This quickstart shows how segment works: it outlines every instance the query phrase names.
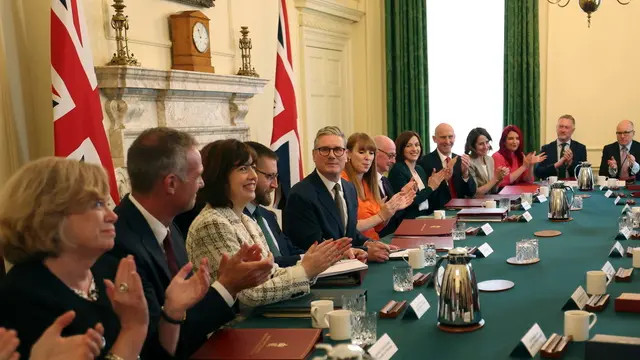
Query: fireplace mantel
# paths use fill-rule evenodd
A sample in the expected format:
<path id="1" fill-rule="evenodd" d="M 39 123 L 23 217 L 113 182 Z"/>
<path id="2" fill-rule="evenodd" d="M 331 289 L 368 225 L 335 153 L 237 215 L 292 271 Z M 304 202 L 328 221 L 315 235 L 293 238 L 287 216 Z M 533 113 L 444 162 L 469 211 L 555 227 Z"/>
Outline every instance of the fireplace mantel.
<path id="1" fill-rule="evenodd" d="M 100 66 L 95 69 L 100 90 L 106 129 L 108 135 L 121 197 L 129 191 L 128 178 L 125 167 L 127 150 L 135 138 L 146 129 L 158 126 L 167 126 L 191 133 L 201 145 L 223 138 L 236 138 L 243 141 L 249 140 L 249 127 L 244 121 L 249 109 L 247 101 L 255 95 L 262 92 L 269 80 L 250 77 L 175 70 L 162 70 L 121 66 Z"/>

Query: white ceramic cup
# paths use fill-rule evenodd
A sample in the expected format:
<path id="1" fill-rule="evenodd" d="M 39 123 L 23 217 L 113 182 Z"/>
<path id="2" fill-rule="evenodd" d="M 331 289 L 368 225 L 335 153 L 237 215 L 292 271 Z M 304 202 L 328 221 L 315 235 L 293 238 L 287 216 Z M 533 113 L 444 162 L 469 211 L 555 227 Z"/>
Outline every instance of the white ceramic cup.
<path id="1" fill-rule="evenodd" d="M 445 219 L 446 217 L 446 215 L 445 210 L 435 210 L 433 214 L 435 220 L 436 219 Z"/>
<path id="2" fill-rule="evenodd" d="M 327 328 L 330 326 L 326 321 L 326 314 L 334 310 L 334 305 L 333 301 L 329 300 L 318 300 L 310 302 L 311 308 L 312 328 Z"/>
<path id="3" fill-rule="evenodd" d="M 550 176 L 547 179 L 548 182 L 550 186 L 551 185 L 554 183 L 558 181 L 558 177 L 556 176 Z"/>
<path id="4" fill-rule="evenodd" d="M 540 195 L 544 195 L 545 197 L 549 197 L 549 191 L 550 191 L 548 186 L 540 186 L 538 190 Z"/>
<path id="5" fill-rule="evenodd" d="M 421 269 L 425 267 L 425 254 L 424 250 L 420 249 L 409 249 L 407 253 L 408 253 L 408 260 L 404 260 L 410 265 L 412 269 Z"/>
<path id="6" fill-rule="evenodd" d="M 607 186 L 610 187 L 617 187 L 617 179 L 613 178 L 609 178 L 607 181 Z"/>
<path id="7" fill-rule="evenodd" d="M 330 338 L 333 340 L 347 340 L 351 338 L 351 311 L 347 310 L 335 310 L 328 312 L 325 316 L 326 321 L 329 325 Z"/>
<path id="8" fill-rule="evenodd" d="M 596 314 L 581 310 L 571 310 L 565 312 L 564 319 L 564 335 L 567 336 L 571 335 L 573 337 L 573 341 L 579 342 L 588 340 L 589 336 L 589 330 L 594 326 L 597 321 L 597 317 Z M 588 319 L 593 316 L 593 321 L 590 323 Z"/>
<path id="9" fill-rule="evenodd" d="M 626 187 L 626 181 L 624 180 L 618 180 L 617 182 L 617 186 L 620 187 Z"/>
<path id="10" fill-rule="evenodd" d="M 605 272 L 601 270 L 595 271 L 588 271 L 586 277 L 586 284 L 587 289 L 586 290 L 588 294 L 593 295 L 602 295 L 606 294 L 607 280 Z"/>
<path id="11" fill-rule="evenodd" d="M 607 184 L 607 177 L 605 176 L 598 176 L 598 180 L 597 181 L 598 185 L 603 186 Z"/>
<path id="12" fill-rule="evenodd" d="M 496 208 L 496 202 L 493 200 L 487 200 L 482 203 L 482 207 L 487 208 Z"/>
<path id="13" fill-rule="evenodd" d="M 632 213 L 640 213 L 640 206 L 635 206 L 631 208 Z"/>
<path id="14" fill-rule="evenodd" d="M 633 257 L 633 258 L 632 262 L 633 268 L 640 268 L 640 248 L 634 248 L 632 253 Z"/>

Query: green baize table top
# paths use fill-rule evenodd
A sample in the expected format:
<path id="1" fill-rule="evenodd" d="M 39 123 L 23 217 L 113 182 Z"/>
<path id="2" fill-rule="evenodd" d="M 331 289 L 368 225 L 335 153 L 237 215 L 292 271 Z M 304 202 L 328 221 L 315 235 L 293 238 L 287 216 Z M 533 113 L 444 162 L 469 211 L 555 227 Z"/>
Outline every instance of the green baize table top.
<path id="1" fill-rule="evenodd" d="M 570 212 L 573 220 L 569 222 L 552 222 L 547 219 L 548 203 L 535 203 L 529 211 L 534 219 L 528 223 L 490 223 L 495 231 L 487 236 L 467 236 L 466 240 L 456 241 L 454 246 L 478 246 L 487 241 L 495 251 L 486 258 L 478 258 L 471 261 L 478 281 L 505 279 L 515 282 L 515 287 L 507 291 L 494 293 L 480 292 L 480 307 L 485 323 L 483 328 L 474 332 L 458 334 L 446 333 L 437 328 L 437 295 L 433 287 L 422 286 L 405 293 L 393 292 L 391 268 L 399 262 L 371 263 L 362 287 L 367 289 L 368 295 L 367 311 L 378 311 L 390 300 L 409 302 L 422 292 L 431 306 L 421 319 L 377 319 L 378 338 L 387 333 L 399 348 L 392 360 L 433 358 L 456 359 L 508 359 L 512 350 L 534 323 L 538 323 L 547 338 L 553 333 L 563 334 L 564 314 L 561 309 L 578 286 L 586 287 L 586 271 L 600 269 L 609 260 L 615 269 L 633 267 L 631 258 L 611 258 L 607 255 L 615 242 L 622 206 L 613 204 L 614 198 L 605 198 L 603 191 L 593 191 L 590 198 L 584 198 L 583 210 Z M 589 335 L 601 334 L 640 337 L 640 315 L 629 313 L 615 313 L 613 300 L 624 292 L 640 292 L 640 274 L 635 270 L 631 283 L 617 283 L 613 279 L 607 289 L 611 297 L 607 308 L 597 314 L 597 322 Z M 540 263 L 524 266 L 516 266 L 506 263 L 506 259 L 515 256 L 515 242 L 529 238 L 539 239 Z M 271 319 L 255 316 L 235 325 L 242 328 L 311 328 L 311 319 Z M 584 359 L 584 343 L 570 343 L 563 359 Z M 550 238 L 538 238 L 532 234 L 540 230 L 561 230 L 562 235 Z M 625 250 L 629 245 L 640 246 L 640 240 L 622 240 Z M 434 270 L 430 267 L 420 271 L 424 273 Z M 468 223 L 468 225 L 479 226 L 483 223 Z M 454 211 L 446 211 L 449 216 Z M 524 211 L 511 211 L 518 214 Z"/>

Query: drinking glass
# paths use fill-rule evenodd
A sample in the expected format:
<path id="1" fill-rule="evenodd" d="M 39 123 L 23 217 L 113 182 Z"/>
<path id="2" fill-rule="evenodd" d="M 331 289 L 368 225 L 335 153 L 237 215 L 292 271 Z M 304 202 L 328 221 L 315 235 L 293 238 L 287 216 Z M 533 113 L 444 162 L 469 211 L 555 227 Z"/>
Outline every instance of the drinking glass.
<path id="1" fill-rule="evenodd" d="M 510 210 L 511 202 L 509 198 L 501 198 L 499 201 L 499 207 L 507 210 L 508 213 Z"/>
<path id="2" fill-rule="evenodd" d="M 430 243 L 419 246 L 422 248 L 425 254 L 425 266 L 434 266 L 437 260 L 437 250 L 435 244 L 431 243 Z"/>
<path id="3" fill-rule="evenodd" d="M 411 267 L 407 265 L 397 265 L 393 267 L 393 285 L 394 291 L 403 292 L 409 291 L 413 290 L 413 271 Z"/>
<path id="4" fill-rule="evenodd" d="M 519 262 L 525 262 L 531 259 L 532 251 L 532 247 L 531 243 L 527 240 L 523 240 L 516 243 L 516 261 Z"/>
<path id="5" fill-rule="evenodd" d="M 533 194 L 531 193 L 523 193 L 521 196 L 521 200 L 522 202 L 526 201 L 527 202 L 531 205 L 533 204 Z"/>
<path id="6" fill-rule="evenodd" d="M 625 214 L 622 214 L 619 219 L 619 232 L 621 232 L 626 228 L 628 228 L 630 232 L 631 231 L 633 230 L 633 217 L 629 215 Z"/>
<path id="7" fill-rule="evenodd" d="M 539 258 L 539 244 L 537 239 L 530 239 L 528 240 L 531 246 L 531 257 L 529 258 L 530 260 Z"/>
<path id="8" fill-rule="evenodd" d="M 576 209 L 582 209 L 583 205 L 583 198 L 580 196 L 575 196 L 573 200 L 572 207 Z"/>
<path id="9" fill-rule="evenodd" d="M 465 233 L 466 228 L 466 224 L 463 222 L 457 222 L 454 227 L 452 231 L 452 237 L 454 241 L 459 240 L 465 240 L 466 238 L 466 231 Z"/>
<path id="10" fill-rule="evenodd" d="M 366 296 L 363 294 L 359 294 L 357 295 L 342 295 L 342 309 L 351 311 L 353 315 L 353 313 L 364 313 L 366 310 Z"/>
<path id="11" fill-rule="evenodd" d="M 377 313 L 372 311 L 368 312 L 352 313 L 352 335 L 351 342 L 356 345 L 363 347 L 374 344 L 377 340 Z"/>

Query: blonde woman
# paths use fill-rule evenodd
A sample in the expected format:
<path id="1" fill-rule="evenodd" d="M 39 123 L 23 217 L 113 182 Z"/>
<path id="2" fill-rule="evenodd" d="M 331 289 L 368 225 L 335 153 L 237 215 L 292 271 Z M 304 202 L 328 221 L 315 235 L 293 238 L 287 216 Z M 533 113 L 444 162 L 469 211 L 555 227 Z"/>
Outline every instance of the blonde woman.
<path id="1" fill-rule="evenodd" d="M 411 205 L 415 196 L 414 186 L 406 186 L 398 193 L 385 202 L 381 199 L 377 176 L 376 161 L 377 148 L 372 138 L 364 133 L 355 133 L 347 139 L 347 162 L 341 177 L 353 183 L 356 189 L 358 200 L 358 213 L 357 230 L 371 239 L 376 240 L 380 239 L 379 233 L 386 225 L 389 220 L 394 216 L 397 211 L 402 210 Z"/>

